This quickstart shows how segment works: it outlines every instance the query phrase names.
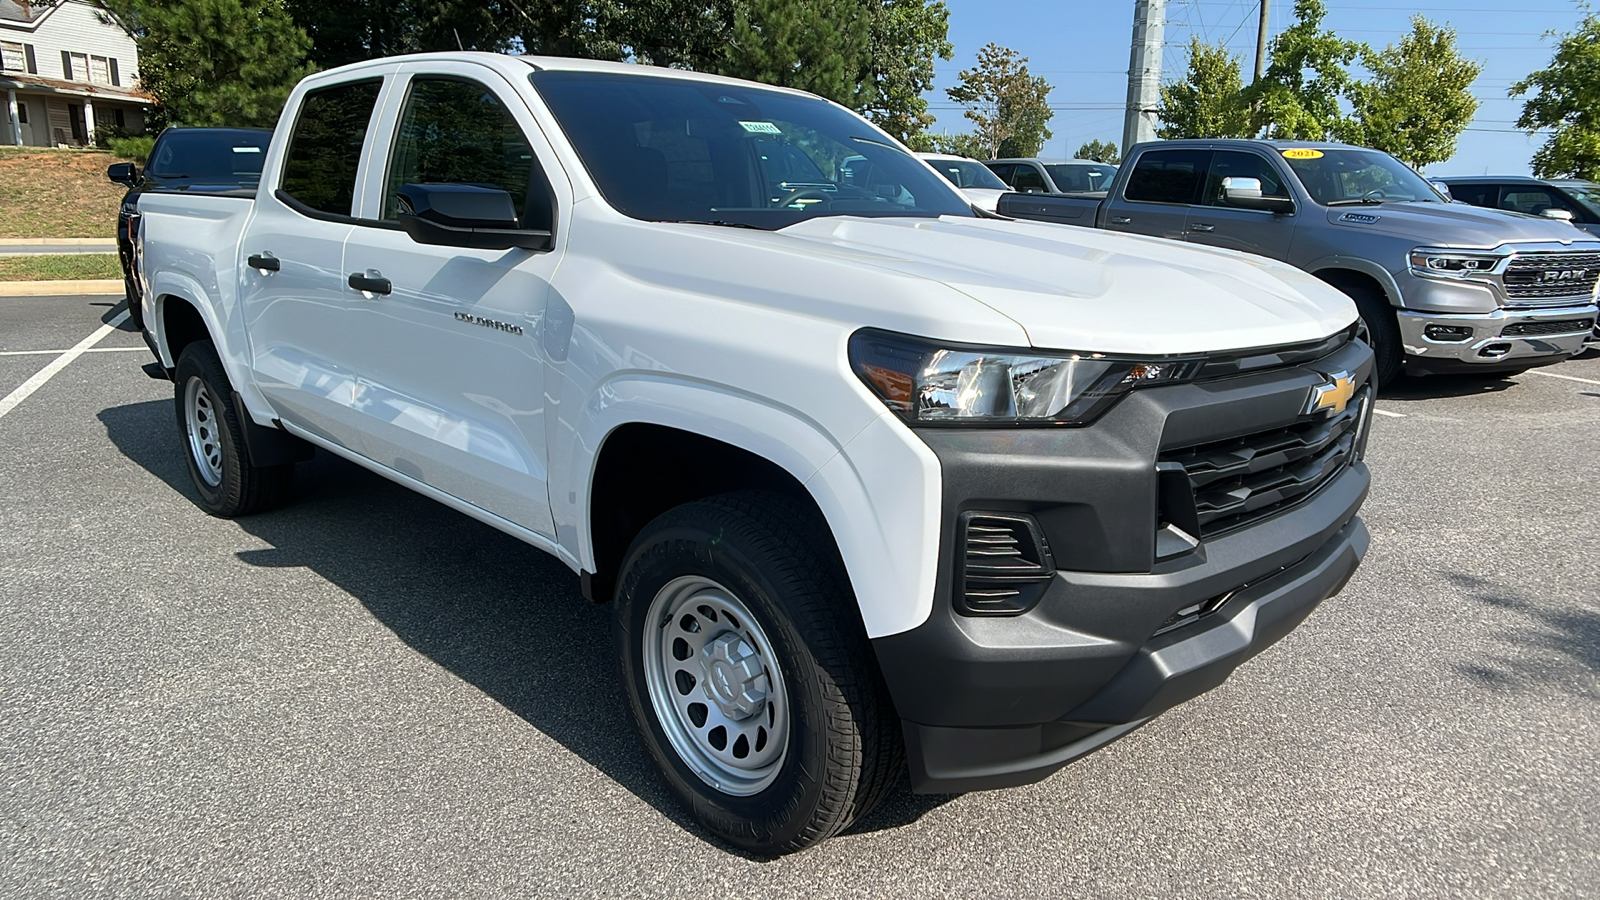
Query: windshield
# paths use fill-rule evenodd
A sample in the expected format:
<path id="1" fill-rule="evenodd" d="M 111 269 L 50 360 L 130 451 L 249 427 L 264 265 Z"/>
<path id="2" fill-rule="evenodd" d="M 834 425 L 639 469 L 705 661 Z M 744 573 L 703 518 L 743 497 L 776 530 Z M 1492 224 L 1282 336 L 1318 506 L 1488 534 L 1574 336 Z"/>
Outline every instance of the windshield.
<path id="1" fill-rule="evenodd" d="M 1589 183 L 1576 184 L 1568 183 L 1563 186 L 1574 199 L 1596 217 L 1600 219 L 1600 185 Z"/>
<path id="2" fill-rule="evenodd" d="M 538 71 L 529 76 L 611 206 L 629 217 L 654 221 L 692 222 L 776 229 L 816 216 L 974 216 L 966 201 L 944 181 L 859 118 L 821 99 L 768 90 L 656 76 L 566 71 Z"/>
<path id="3" fill-rule="evenodd" d="M 1045 167 L 1058 190 L 1064 193 L 1106 191 L 1117 170 L 1114 166 L 1103 164 L 1047 164 Z"/>
<path id="4" fill-rule="evenodd" d="M 1321 205 L 1336 205 L 1398 201 L 1443 202 L 1441 196 L 1416 172 L 1386 153 L 1363 149 L 1289 148 L 1281 151 L 1286 161 L 1314 200 Z"/>
<path id="5" fill-rule="evenodd" d="M 267 131 L 229 130 L 197 130 L 170 130 L 159 138 L 148 163 L 147 174 L 158 179 L 213 179 L 231 183 L 258 183 L 271 133 Z"/>
<path id="6" fill-rule="evenodd" d="M 1010 190 L 1004 182 L 982 163 L 972 160 L 938 159 L 926 159 L 926 162 L 958 188 L 988 189 L 1006 191 Z"/>

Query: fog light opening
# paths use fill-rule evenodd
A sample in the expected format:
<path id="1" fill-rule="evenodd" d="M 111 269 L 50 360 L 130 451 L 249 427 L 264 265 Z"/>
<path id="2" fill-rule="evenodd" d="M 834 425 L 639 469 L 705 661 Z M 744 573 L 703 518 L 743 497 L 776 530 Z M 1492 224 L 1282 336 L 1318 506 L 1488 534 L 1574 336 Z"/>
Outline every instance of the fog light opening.
<path id="1" fill-rule="evenodd" d="M 1473 328 L 1465 326 L 1455 326 L 1435 324 L 1430 324 L 1424 327 L 1424 335 L 1430 340 L 1438 342 L 1448 342 L 1455 343 L 1470 340 L 1473 335 Z"/>
<path id="2" fill-rule="evenodd" d="M 1479 356 L 1483 358 L 1494 359 L 1498 359 L 1503 357 L 1510 353 L 1512 349 L 1512 345 L 1507 342 L 1496 342 L 1484 346 L 1479 352 Z"/>

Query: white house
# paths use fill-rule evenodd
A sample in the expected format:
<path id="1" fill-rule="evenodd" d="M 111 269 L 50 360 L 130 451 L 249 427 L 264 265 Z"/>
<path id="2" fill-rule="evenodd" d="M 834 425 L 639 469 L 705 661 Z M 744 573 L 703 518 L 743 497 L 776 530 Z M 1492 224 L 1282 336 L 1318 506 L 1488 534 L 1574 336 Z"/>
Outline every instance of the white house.
<path id="1" fill-rule="evenodd" d="M 91 3 L 72 0 L 46 5 L 26 0 L 0 0 L 0 91 L 4 92 L 6 107 L 0 141 L 19 146 L 92 146 L 97 130 L 115 129 L 128 134 L 143 134 L 145 115 L 151 101 L 136 91 L 137 53 L 135 43 L 120 27 L 100 21 Z"/>

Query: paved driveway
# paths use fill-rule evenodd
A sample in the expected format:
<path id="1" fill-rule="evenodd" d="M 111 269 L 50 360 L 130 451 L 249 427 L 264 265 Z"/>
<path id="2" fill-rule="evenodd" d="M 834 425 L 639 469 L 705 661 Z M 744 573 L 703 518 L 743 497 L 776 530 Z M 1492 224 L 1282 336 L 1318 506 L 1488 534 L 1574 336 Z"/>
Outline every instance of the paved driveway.
<path id="1" fill-rule="evenodd" d="M 607 609 L 584 603 L 570 571 L 510 538 L 325 454 L 299 469 L 299 502 L 279 512 L 234 522 L 205 517 L 191 502 L 166 384 L 143 377 L 139 336 L 114 329 L 0 416 L 0 896 L 487 897 L 491 896 L 834 897 L 1544 897 L 1600 894 L 1600 358 L 1581 359 L 1509 380 L 1419 380 L 1385 397 L 1372 444 L 1371 555 L 1348 589 L 1222 687 L 1034 787 L 956 797 L 916 798 L 903 791 L 853 832 L 799 856 L 762 863 L 706 840 L 659 785 L 630 729 L 611 656 Z M 0 398 L 14 392 L 116 315 L 115 298 L 0 299 Z"/>

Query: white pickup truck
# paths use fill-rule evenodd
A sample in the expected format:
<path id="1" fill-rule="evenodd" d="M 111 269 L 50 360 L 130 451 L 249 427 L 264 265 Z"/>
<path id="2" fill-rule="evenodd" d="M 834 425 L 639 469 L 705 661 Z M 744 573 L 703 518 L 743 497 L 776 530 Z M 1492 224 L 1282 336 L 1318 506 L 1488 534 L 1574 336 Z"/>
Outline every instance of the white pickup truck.
<path id="1" fill-rule="evenodd" d="M 145 193 L 139 199 L 140 296 L 156 374 L 174 380 L 177 420 L 201 507 L 220 517 L 262 512 L 288 499 L 294 464 L 320 447 L 543 549 L 578 571 L 585 596 L 614 605 L 622 685 L 645 745 L 666 780 L 711 832 L 756 853 L 786 853 L 830 836 L 868 812 L 908 769 L 914 791 L 958 792 L 1034 782 L 1221 681 L 1343 587 L 1368 546 L 1362 521 L 1372 360 L 1350 299 L 1307 274 L 1258 257 L 1122 234 L 982 217 L 939 175 L 861 117 L 808 94 L 684 72 L 577 60 L 454 53 L 378 60 L 312 75 L 293 91 L 267 152 L 259 192 L 253 197 Z"/>

